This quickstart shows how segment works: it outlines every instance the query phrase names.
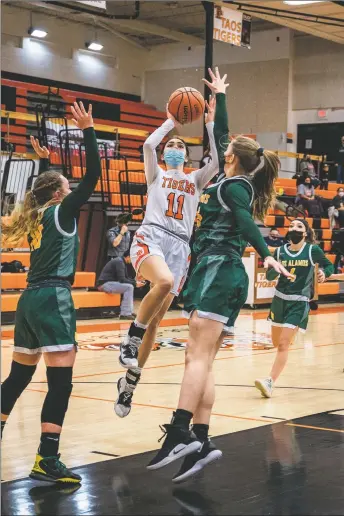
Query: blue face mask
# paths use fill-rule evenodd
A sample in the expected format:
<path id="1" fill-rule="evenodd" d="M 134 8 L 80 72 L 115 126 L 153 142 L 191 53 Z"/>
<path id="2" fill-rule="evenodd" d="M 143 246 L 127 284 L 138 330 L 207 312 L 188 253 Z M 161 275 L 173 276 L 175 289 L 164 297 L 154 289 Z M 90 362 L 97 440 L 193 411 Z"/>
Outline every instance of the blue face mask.
<path id="1" fill-rule="evenodd" d="M 183 151 L 176 149 L 171 148 L 164 151 L 164 160 L 166 164 L 174 168 L 177 168 L 179 164 L 180 165 L 184 163 L 185 159 L 185 155 Z"/>

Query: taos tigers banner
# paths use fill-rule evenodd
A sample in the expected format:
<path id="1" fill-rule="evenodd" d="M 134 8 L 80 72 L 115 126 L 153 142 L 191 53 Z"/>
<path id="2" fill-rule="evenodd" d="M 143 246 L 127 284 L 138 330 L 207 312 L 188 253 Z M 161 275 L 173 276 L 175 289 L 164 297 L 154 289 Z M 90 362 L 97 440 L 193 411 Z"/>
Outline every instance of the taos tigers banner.
<path id="1" fill-rule="evenodd" d="M 221 6 L 215 6 L 214 13 L 214 24 L 213 39 L 217 41 L 221 41 L 232 45 L 250 48 L 251 32 L 251 16 L 245 14 L 240 11 Z"/>

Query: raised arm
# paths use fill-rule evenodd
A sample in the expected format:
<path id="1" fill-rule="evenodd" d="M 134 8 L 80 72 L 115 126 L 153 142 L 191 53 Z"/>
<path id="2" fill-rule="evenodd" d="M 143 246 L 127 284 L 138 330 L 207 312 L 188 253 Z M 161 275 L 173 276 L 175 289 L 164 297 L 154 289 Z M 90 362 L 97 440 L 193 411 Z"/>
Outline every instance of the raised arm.
<path id="1" fill-rule="evenodd" d="M 209 136 L 210 151 L 212 158 L 206 165 L 199 170 L 195 172 L 195 181 L 198 189 L 202 190 L 208 183 L 218 172 L 218 156 L 216 147 L 215 143 L 214 132 L 214 123 L 215 122 L 211 121 L 206 124 L 207 131 Z"/>
<path id="2" fill-rule="evenodd" d="M 158 163 L 156 152 L 156 149 L 167 134 L 175 127 L 175 123 L 172 119 L 168 118 L 164 123 L 149 136 L 143 145 L 144 165 L 146 180 L 148 186 L 153 183 L 157 176 L 159 168 Z"/>
<path id="3" fill-rule="evenodd" d="M 218 68 L 216 66 L 214 74 L 211 69 L 208 70 L 212 80 L 212 83 L 203 79 L 212 92 L 212 94 L 216 96 L 216 106 L 215 119 L 214 134 L 219 163 L 219 172 L 224 173 L 224 153 L 226 149 L 229 138 L 228 118 L 226 102 L 226 92 L 228 85 L 226 82 L 227 76 L 226 74 L 221 78 Z"/>
<path id="4" fill-rule="evenodd" d="M 269 268 L 267 271 L 266 276 L 267 280 L 271 281 L 275 279 L 279 276 L 279 273 L 272 268 Z M 278 248 L 274 251 L 273 258 L 278 261 L 279 261 L 279 252 L 280 248 Z"/>
<path id="5" fill-rule="evenodd" d="M 86 203 L 93 192 L 101 175 L 101 167 L 100 160 L 95 132 L 93 127 L 92 110 L 91 104 L 87 113 L 81 101 L 79 107 L 76 102 L 71 109 L 74 117 L 73 122 L 83 131 L 86 157 L 86 172 L 79 184 L 70 194 L 65 197 L 61 204 L 59 211 L 59 221 L 63 229 L 63 224 L 69 224 L 71 218 L 76 217 L 82 206 Z"/>

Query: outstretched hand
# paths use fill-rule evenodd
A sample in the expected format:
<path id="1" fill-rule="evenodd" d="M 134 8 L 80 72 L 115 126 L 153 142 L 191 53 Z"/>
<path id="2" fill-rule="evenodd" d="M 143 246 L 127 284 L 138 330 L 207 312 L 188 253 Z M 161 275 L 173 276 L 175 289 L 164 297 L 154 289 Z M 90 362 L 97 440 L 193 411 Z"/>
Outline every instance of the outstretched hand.
<path id="1" fill-rule="evenodd" d="M 215 96 L 212 96 L 209 98 L 209 102 L 205 101 L 205 104 L 207 111 L 205 114 L 205 123 L 213 122 L 215 118 L 216 101 L 216 97 Z"/>
<path id="2" fill-rule="evenodd" d="M 295 275 L 291 274 L 285 267 L 271 256 L 269 256 L 265 259 L 264 264 L 264 268 L 272 268 L 279 274 L 281 274 L 291 280 L 295 280 Z"/>
<path id="3" fill-rule="evenodd" d="M 30 138 L 31 144 L 34 150 L 39 157 L 44 159 L 48 159 L 50 154 L 49 150 L 45 147 L 46 146 L 41 147 L 38 139 L 31 135 Z"/>
<path id="4" fill-rule="evenodd" d="M 88 109 L 87 113 L 82 102 L 80 100 L 79 106 L 77 102 L 74 102 L 74 106 L 75 107 L 71 106 L 71 111 L 73 116 L 72 121 L 79 129 L 84 130 L 90 127 L 94 126 L 92 115 L 92 106 L 90 103 Z"/>
<path id="5" fill-rule="evenodd" d="M 226 81 L 227 77 L 227 73 L 221 78 L 218 68 L 219 67 L 215 67 L 215 75 L 213 72 L 210 68 L 208 70 L 212 83 L 205 79 L 202 79 L 204 83 L 205 83 L 214 94 L 221 93 L 226 93 L 226 90 L 229 85 Z"/>

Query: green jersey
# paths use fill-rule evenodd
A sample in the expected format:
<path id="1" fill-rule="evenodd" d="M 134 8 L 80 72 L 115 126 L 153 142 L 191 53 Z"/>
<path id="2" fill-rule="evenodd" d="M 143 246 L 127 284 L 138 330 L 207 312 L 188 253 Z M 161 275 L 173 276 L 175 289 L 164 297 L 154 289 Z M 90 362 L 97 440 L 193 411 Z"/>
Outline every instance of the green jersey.
<path id="1" fill-rule="evenodd" d="M 86 173 L 79 185 L 56 206 L 50 206 L 42 212 L 39 226 L 35 233 L 27 235 L 31 253 L 30 262 L 30 269 L 28 275 L 28 283 L 36 283 L 40 281 L 51 279 L 65 279 L 73 283 L 76 269 L 79 242 L 76 219 L 83 204 L 87 202 L 93 191 L 100 177 L 101 169 L 96 136 L 93 128 L 88 128 L 83 131 L 86 155 Z"/>
<path id="2" fill-rule="evenodd" d="M 69 279 L 73 278 L 75 273 L 79 246 L 79 241 L 76 221 L 74 218 L 74 230 L 70 233 L 63 230 L 60 225 L 58 216 L 60 205 L 48 207 L 44 212 L 38 228 L 34 234 L 28 234 L 28 240 L 31 252 L 30 269 L 28 276 L 28 282 L 33 283 L 43 279 L 56 278 L 62 278 Z"/>
<path id="3" fill-rule="evenodd" d="M 247 178 L 242 176 L 237 176 L 232 178 L 225 178 L 204 190 L 200 199 L 200 203 L 196 219 L 197 228 L 194 249 L 197 255 L 227 255 L 234 254 L 241 257 L 248 243 L 252 245 L 263 258 L 270 255 L 269 251 L 259 230 L 252 218 L 252 206 L 254 199 L 254 193 L 253 186 Z"/>
<path id="4" fill-rule="evenodd" d="M 284 276 L 280 276 L 276 289 L 275 295 L 285 300 L 296 301 L 308 301 L 313 298 L 314 284 L 314 269 L 317 262 L 324 271 L 326 277 L 329 277 L 333 272 L 333 265 L 325 256 L 321 248 L 316 245 L 305 243 L 299 251 L 291 251 L 289 243 L 275 250 L 274 256 L 291 274 L 295 275 L 295 279 L 291 281 Z M 267 273 L 267 279 L 274 279 L 278 274 L 271 268 Z"/>

